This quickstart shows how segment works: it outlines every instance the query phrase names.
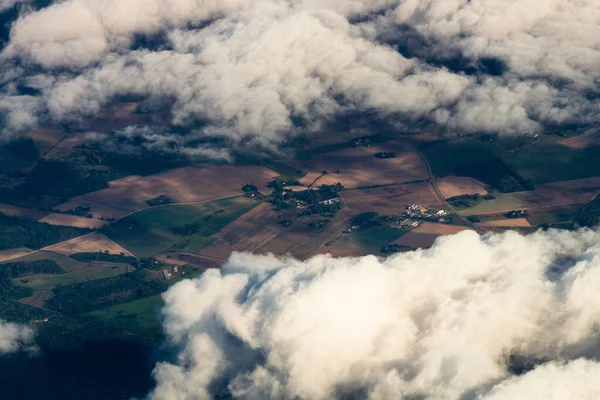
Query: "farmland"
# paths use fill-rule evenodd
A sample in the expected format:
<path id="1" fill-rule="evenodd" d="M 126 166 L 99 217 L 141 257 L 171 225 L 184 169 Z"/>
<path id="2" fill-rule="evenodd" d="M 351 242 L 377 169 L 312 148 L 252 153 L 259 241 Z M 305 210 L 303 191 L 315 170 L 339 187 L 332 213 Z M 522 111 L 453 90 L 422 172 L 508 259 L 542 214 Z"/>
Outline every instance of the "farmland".
<path id="1" fill-rule="evenodd" d="M 13 278 L 13 285 L 28 288 L 34 290 L 51 290 L 60 285 L 64 285 L 112 277 L 131 271 L 134 267 L 127 265 L 122 265 L 103 263 L 93 263 L 91 266 L 71 272 L 56 275 L 40 274 L 29 275 L 25 277 Z"/>
<path id="2" fill-rule="evenodd" d="M 19 161 L 24 178 L 1 177 L 19 190 L 3 187 L 0 211 L 11 215 L 1 225 L 8 244 L 0 254 L 0 264 L 52 261 L 64 271 L 11 275 L 6 296 L 20 306 L 80 319 L 82 324 L 94 324 L 149 337 L 161 336 L 159 310 L 163 303 L 160 293 L 179 280 L 199 276 L 208 268 L 220 268 L 233 251 L 290 255 L 303 260 L 318 254 L 337 256 L 387 255 L 396 252 L 431 246 L 438 237 L 472 229 L 482 232 L 501 232 L 507 229 L 531 230 L 535 225 L 569 227 L 575 219 L 598 220 L 597 202 L 590 201 L 600 192 L 600 167 L 596 164 L 600 151 L 581 138 L 576 140 L 554 137 L 502 139 L 486 137 L 444 138 L 437 134 L 415 136 L 400 134 L 366 136 L 360 129 L 333 137 L 315 137 L 281 152 L 290 159 L 266 159 L 250 155 L 231 165 L 206 165 L 163 154 L 155 160 L 151 152 L 142 153 L 142 162 L 108 154 L 75 134 L 38 136 L 44 140 L 34 144 L 48 153 L 46 158 L 30 149 L 31 143 L 18 143 L 29 156 Z M 132 103 L 123 103 L 113 110 L 124 121 L 132 120 Z M 66 174 L 46 183 L 45 167 Z M 27 179 L 27 171 L 37 167 L 33 180 Z M 411 214 L 405 210 L 412 204 L 418 212 Z M 99 121 L 86 121 L 95 127 Z M 435 176 L 430 176 L 428 161 Z M 418 153 L 407 142 L 420 149 Z"/>
<path id="3" fill-rule="evenodd" d="M 47 223 L 52 225 L 65 226 L 70 226 L 79 228 L 96 229 L 106 225 L 108 221 L 78 216 L 67 214 L 51 213 L 39 220 L 41 222 Z"/>
<path id="4" fill-rule="evenodd" d="M 376 185 L 396 184 L 418 180 L 423 180 L 428 178 L 426 167 L 418 155 L 409 151 L 405 145 L 395 141 L 389 141 L 382 144 L 368 147 L 356 146 L 315 156 L 305 160 L 299 160 L 287 161 L 289 165 L 308 173 L 299 182 L 307 186 L 318 178 L 317 185 L 327 184 L 331 185 L 339 182 L 346 188 L 370 187 Z M 397 157 L 385 159 L 374 157 L 378 152 L 395 152 Z"/>
<path id="5" fill-rule="evenodd" d="M 453 141 L 441 142 L 425 147 L 422 151 L 428 159 L 436 176 L 440 177 L 455 175 L 469 165 L 499 160 L 525 179 L 529 179 L 535 184 L 539 184 L 600 176 L 600 165 L 597 161 L 600 156 L 600 147 L 590 147 L 582 149 L 573 149 L 558 143 L 562 138 L 555 136 L 542 136 L 537 140 L 518 147 L 509 143 L 477 138 L 470 138 Z M 482 181 L 487 183 L 484 175 Z"/>
<path id="6" fill-rule="evenodd" d="M 127 255 L 131 255 L 127 251 L 98 232 L 95 232 L 90 234 L 82 236 L 45 248 L 44 250 L 62 254 L 68 256 L 77 253 L 105 252 L 109 254 L 119 254 L 123 253 Z"/>
<path id="7" fill-rule="evenodd" d="M 118 210 L 133 211 L 148 207 L 145 201 L 164 195 L 179 203 L 190 203 L 217 199 L 238 194 L 242 186 L 246 184 L 253 184 L 262 190 L 266 189 L 266 184 L 278 174 L 263 167 L 249 166 L 245 167 L 227 166 L 201 168 L 185 167 L 145 177 L 139 176 L 130 176 L 117 180 L 109 182 L 110 188 L 79 196 L 75 200 L 97 203 Z"/>
<path id="8" fill-rule="evenodd" d="M 125 330 L 145 336 L 153 337 L 162 335 L 162 329 L 159 318 L 160 310 L 164 303 L 160 295 L 148 297 L 90 312 L 85 315 L 87 316 L 98 319 Z"/>
<path id="9" fill-rule="evenodd" d="M 421 224 L 421 225 L 397 239 L 393 243 L 403 247 L 418 248 L 423 248 L 432 246 L 436 239 L 441 236 L 455 234 L 469 228 L 465 227 L 455 226 L 450 225 L 425 222 Z"/>
<path id="10" fill-rule="evenodd" d="M 105 229 L 104 232 L 107 237 L 125 248 L 137 257 L 148 257 L 171 251 L 179 251 L 198 252 L 210 244 L 213 240 L 212 235 L 228 224 L 258 205 L 256 201 L 241 196 L 199 204 L 185 205 L 171 205 L 143 210 L 120 220 Z"/>
<path id="11" fill-rule="evenodd" d="M 428 182 L 421 182 L 421 183 L 387 186 L 382 187 L 343 191 L 341 194 L 349 209 L 360 212 L 369 211 L 374 211 L 384 215 L 397 214 L 402 212 L 406 206 L 414 203 L 432 207 L 441 207 L 442 204 Z"/>
<path id="12" fill-rule="evenodd" d="M 49 251 L 36 251 L 18 258 L 11 259 L 10 262 L 30 262 L 44 260 L 50 260 L 56 262 L 63 270 L 68 272 L 83 269 L 88 267 L 88 265 L 73 258 L 60 254 Z"/>
<path id="13" fill-rule="evenodd" d="M 461 214 L 466 215 L 497 213 L 509 211 L 515 209 L 520 209 L 535 210 L 547 208 L 554 208 L 587 203 L 593 199 L 600 191 L 600 177 L 591 178 L 537 185 L 535 190 L 505 194 L 497 194 L 495 199 L 481 202 L 475 206 L 461 211 Z"/>
<path id="14" fill-rule="evenodd" d="M 437 179 L 437 184 L 440 191 L 445 199 L 464 195 L 475 194 L 484 195 L 488 193 L 483 183 L 473 178 L 456 176 L 448 176 L 443 178 Z"/>

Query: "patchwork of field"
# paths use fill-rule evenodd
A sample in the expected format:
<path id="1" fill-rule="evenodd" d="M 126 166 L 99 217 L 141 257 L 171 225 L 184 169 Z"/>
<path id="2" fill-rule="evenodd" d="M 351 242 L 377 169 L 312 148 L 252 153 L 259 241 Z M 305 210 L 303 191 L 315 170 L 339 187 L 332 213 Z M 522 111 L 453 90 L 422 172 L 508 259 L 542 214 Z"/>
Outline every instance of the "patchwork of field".
<path id="1" fill-rule="evenodd" d="M 137 176 L 132 176 L 109 182 L 110 188 L 90 193 L 73 198 L 78 201 L 88 201 L 101 204 L 118 210 L 133 211 L 148 207 L 147 200 L 163 195 L 167 196 L 177 202 L 184 203 L 189 203 L 213 200 L 242 193 L 240 188 L 246 184 L 253 184 L 263 191 L 267 185 L 277 174 L 267 168 L 255 166 L 236 166 L 228 165 L 222 166 L 202 168 L 188 167 L 180 168 L 145 177 Z"/>
<path id="2" fill-rule="evenodd" d="M 341 212 L 332 218 L 324 228 L 315 231 L 308 226 L 310 222 L 323 217 L 301 217 L 295 220 L 291 227 L 281 227 L 275 223 L 284 216 L 270 209 L 268 205 L 264 205 L 262 209 L 251 215 L 247 215 L 237 220 L 217 235 L 217 240 L 201 252 L 200 254 L 222 259 L 226 259 L 233 251 L 248 251 L 256 253 L 290 254 L 299 259 L 305 259 L 317 252 L 319 248 L 325 244 L 336 240 L 348 226 L 353 215 L 345 210 Z"/>
<path id="3" fill-rule="evenodd" d="M 318 185 L 340 183 L 347 188 L 370 187 L 377 185 L 383 185 L 428 179 L 428 175 L 426 166 L 418 155 L 399 142 L 391 141 L 379 145 L 368 147 L 354 147 L 315 156 L 307 160 L 297 160 L 285 161 L 289 164 L 308 173 L 300 180 L 300 184 L 307 185 L 312 183 L 317 176 L 321 175 L 321 171 L 325 170 L 329 172 L 318 180 Z M 377 152 L 394 152 L 398 155 L 394 158 L 381 159 L 374 156 Z"/>
<path id="4" fill-rule="evenodd" d="M 458 226 L 427 222 L 425 222 L 420 225 L 393 242 L 395 244 L 402 246 L 413 248 L 424 248 L 432 246 L 438 237 L 442 236 L 455 234 L 464 230 L 469 230 L 470 228 L 462 226 Z"/>
<path id="5" fill-rule="evenodd" d="M 21 218 L 36 221 L 43 218 L 50 213 L 45 211 L 41 211 L 37 209 L 20 207 L 12 205 L 4 204 L 0 204 L 0 213 L 10 216 L 15 216 Z"/>
<path id="6" fill-rule="evenodd" d="M 68 256 L 78 253 L 90 253 L 99 252 L 117 255 L 123 253 L 127 256 L 131 256 L 131 254 L 125 249 L 98 232 L 93 233 L 82 236 L 44 248 L 45 251 L 50 251 Z"/>
<path id="7" fill-rule="evenodd" d="M 577 136 L 564 139 L 557 142 L 565 146 L 575 149 L 582 149 L 590 147 L 600 146 L 600 136 L 596 135 L 595 136 L 589 135 L 581 135 Z"/>
<path id="8" fill-rule="evenodd" d="M 17 249 L 12 249 L 0 251 L 0 262 L 6 261 L 21 257 L 30 253 L 34 251 L 34 250 L 27 248 L 15 248 Z"/>
<path id="9" fill-rule="evenodd" d="M 57 286 L 88 281 L 112 277 L 133 271 L 134 267 L 124 264 L 105 263 L 93 262 L 92 265 L 86 268 L 62 274 L 36 274 L 12 279 L 13 285 L 29 288 L 33 290 L 51 290 Z"/>
<path id="10" fill-rule="evenodd" d="M 414 203 L 435 208 L 436 207 L 442 207 L 443 203 L 439 200 L 429 182 L 389 186 L 374 188 L 342 191 L 340 195 L 349 209 L 358 212 L 375 211 L 382 215 L 401 214 L 404 210 L 406 206 Z"/>
<path id="11" fill-rule="evenodd" d="M 92 218 L 83 217 L 69 214 L 50 213 L 44 217 L 39 220 L 39 222 L 44 222 L 52 225 L 67 226 L 82 228 L 97 229 L 109 223 L 109 221 Z"/>
<path id="12" fill-rule="evenodd" d="M 446 199 L 458 196 L 472 194 L 477 194 L 484 195 L 489 192 L 485 189 L 485 184 L 473 178 L 460 176 L 448 176 L 436 180 L 438 188 L 442 194 Z"/>
<path id="13" fill-rule="evenodd" d="M 486 221 L 475 225 L 479 226 L 490 226 L 506 228 L 522 228 L 533 227 L 526 218 L 514 218 L 512 219 L 503 219 Z"/>
<path id="14" fill-rule="evenodd" d="M 214 239 L 212 235 L 258 205 L 258 202 L 243 196 L 237 196 L 200 204 L 180 205 L 173 205 L 149 208 L 133 214 L 116 222 L 104 229 L 107 237 L 125 248 L 135 256 L 140 257 L 149 257 L 168 252 L 189 252 L 196 253 L 212 243 Z"/>
<path id="15" fill-rule="evenodd" d="M 496 199 L 482 202 L 471 208 L 461 210 L 461 215 L 473 215 L 505 212 L 516 209 L 524 209 L 531 210 L 567 206 L 586 203 L 592 200 L 600 191 L 600 177 L 589 178 L 545 184 L 537 185 L 535 190 L 531 191 L 520 192 L 496 195 Z"/>

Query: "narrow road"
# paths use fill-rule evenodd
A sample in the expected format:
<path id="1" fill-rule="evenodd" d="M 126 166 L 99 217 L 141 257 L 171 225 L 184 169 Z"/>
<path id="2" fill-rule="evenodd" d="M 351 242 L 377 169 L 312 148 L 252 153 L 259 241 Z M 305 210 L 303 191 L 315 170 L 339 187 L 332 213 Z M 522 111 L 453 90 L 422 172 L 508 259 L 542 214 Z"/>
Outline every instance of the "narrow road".
<path id="1" fill-rule="evenodd" d="M 484 232 L 482 229 L 475 225 L 465 217 L 458 212 L 455 207 L 448 203 L 443 195 L 439 189 L 437 182 L 430 164 L 426 156 L 422 153 L 415 147 L 411 144 L 400 139 L 395 139 L 405 145 L 411 150 L 413 151 L 422 159 L 426 166 L 428 174 L 428 179 L 435 193 L 438 198 L 450 212 L 454 213 L 463 223 L 471 228 L 482 235 Z"/>

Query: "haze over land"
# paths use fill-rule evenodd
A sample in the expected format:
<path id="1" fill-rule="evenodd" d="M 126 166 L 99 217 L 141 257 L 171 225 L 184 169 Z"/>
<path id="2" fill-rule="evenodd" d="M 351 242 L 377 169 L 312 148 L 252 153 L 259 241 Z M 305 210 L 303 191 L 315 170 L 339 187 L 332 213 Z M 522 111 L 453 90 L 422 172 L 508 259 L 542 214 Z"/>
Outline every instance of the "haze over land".
<path id="1" fill-rule="evenodd" d="M 8 135 L 50 121 L 70 121 L 99 113 L 103 106 L 120 97 L 142 99 L 145 110 L 165 115 L 172 125 L 191 128 L 185 139 L 222 136 L 272 149 L 296 132 L 313 130 L 348 113 L 370 112 L 398 123 L 430 123 L 429 128 L 457 133 L 486 132 L 509 134 L 538 133 L 545 129 L 565 127 L 588 131 L 599 122 L 598 81 L 600 77 L 600 11 L 595 0 L 569 0 L 394 1 L 382 0 L 366 2 L 353 0 L 303 1 L 109 0 L 66 0 L 37 10 L 28 2 L 20 2 L 19 17 L 11 26 L 10 37 L 2 53 L 0 108 Z M 180 134 L 170 133 L 168 128 L 137 128 L 121 134 L 142 136 L 159 147 L 182 142 Z M 223 153 L 204 152 L 211 157 L 223 158 Z M 14 1 L 2 5 L 7 9 Z"/>

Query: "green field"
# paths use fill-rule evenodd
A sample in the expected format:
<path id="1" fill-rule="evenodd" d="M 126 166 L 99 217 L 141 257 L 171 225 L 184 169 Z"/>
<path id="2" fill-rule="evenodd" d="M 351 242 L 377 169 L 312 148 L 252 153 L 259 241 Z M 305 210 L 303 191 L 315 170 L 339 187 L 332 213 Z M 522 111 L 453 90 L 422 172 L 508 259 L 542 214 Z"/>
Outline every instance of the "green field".
<path id="1" fill-rule="evenodd" d="M 195 205 L 172 205 L 144 210 L 120 220 L 104 229 L 104 233 L 112 240 L 124 247 L 138 257 L 148 257 L 169 251 L 179 251 L 198 252 L 212 243 L 213 239 L 211 236 L 228 224 L 258 205 L 256 201 L 243 196 L 239 196 Z"/>
<path id="2" fill-rule="evenodd" d="M 124 330 L 146 336 L 153 337 L 162 335 L 162 328 L 158 318 L 161 309 L 164 304 L 161 295 L 157 295 L 148 297 L 98 310 L 85 314 L 86 316 L 98 319 Z"/>
<path id="3" fill-rule="evenodd" d="M 88 263 L 82 262 L 70 257 L 60 254 L 48 251 L 38 251 L 19 258 L 14 259 L 6 261 L 6 263 L 15 262 L 28 262 L 42 260 L 51 260 L 56 262 L 64 271 L 69 272 L 87 268 L 91 265 Z"/>
<path id="4" fill-rule="evenodd" d="M 389 227 L 385 227 L 381 228 L 374 228 L 355 231 L 345 235 L 339 239 L 342 244 L 350 246 L 357 245 L 362 246 L 371 253 L 378 254 L 382 247 L 392 242 L 411 230 L 411 228 L 401 228 L 401 229 Z"/>
<path id="5" fill-rule="evenodd" d="M 36 274 L 12 279 L 12 285 L 29 288 L 33 290 L 51 290 L 60 285 L 83 282 L 90 280 L 94 280 L 112 277 L 128 272 L 130 272 L 134 269 L 132 266 L 123 264 L 97 263 L 93 262 L 91 266 L 83 269 L 58 275 L 52 274 Z"/>
<path id="6" fill-rule="evenodd" d="M 456 174 L 461 167 L 498 158 L 525 178 L 531 180 L 535 183 L 546 183 L 558 181 L 585 178 L 600 175 L 600 147 L 595 147 L 584 149 L 573 149 L 556 142 L 564 138 L 553 135 L 542 137 L 534 143 L 530 143 L 515 151 L 516 144 L 509 140 L 487 141 L 476 138 L 472 138 L 436 143 L 426 147 L 421 150 L 429 161 L 436 176 L 441 177 Z"/>
<path id="7" fill-rule="evenodd" d="M 547 224 L 555 226 L 556 225 L 561 225 L 571 223 L 575 218 L 581 206 L 577 205 L 575 206 L 563 207 L 554 209 L 535 212 L 531 212 L 527 219 L 531 225 L 538 225 Z"/>
<path id="8" fill-rule="evenodd" d="M 495 198 L 496 199 L 483 201 L 473 207 L 460 210 L 459 213 L 464 216 L 483 214 L 500 213 L 505 210 L 521 209 L 523 204 L 518 194 L 507 193 L 505 194 L 494 194 Z"/>

